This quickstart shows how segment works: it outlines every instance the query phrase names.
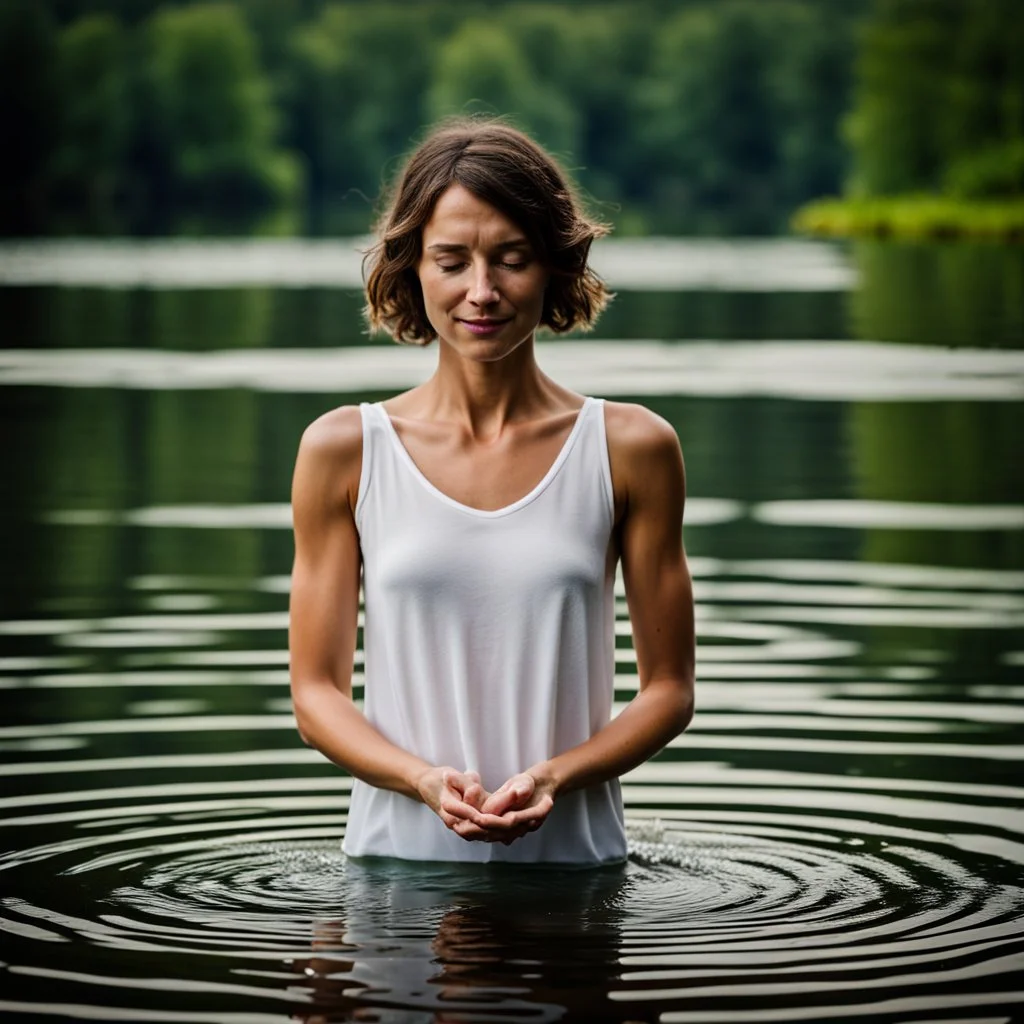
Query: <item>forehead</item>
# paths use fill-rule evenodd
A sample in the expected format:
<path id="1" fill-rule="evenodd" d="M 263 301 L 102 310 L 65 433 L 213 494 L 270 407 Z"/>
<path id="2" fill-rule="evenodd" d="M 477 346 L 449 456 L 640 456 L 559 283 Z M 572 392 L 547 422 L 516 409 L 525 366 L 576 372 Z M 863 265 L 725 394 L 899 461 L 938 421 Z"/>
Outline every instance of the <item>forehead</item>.
<path id="1" fill-rule="evenodd" d="M 423 228 L 423 245 L 438 241 L 451 242 L 467 242 L 478 236 L 492 240 L 524 236 L 522 228 L 495 207 L 476 196 L 462 185 L 454 183 L 439 197 L 429 218 Z"/>

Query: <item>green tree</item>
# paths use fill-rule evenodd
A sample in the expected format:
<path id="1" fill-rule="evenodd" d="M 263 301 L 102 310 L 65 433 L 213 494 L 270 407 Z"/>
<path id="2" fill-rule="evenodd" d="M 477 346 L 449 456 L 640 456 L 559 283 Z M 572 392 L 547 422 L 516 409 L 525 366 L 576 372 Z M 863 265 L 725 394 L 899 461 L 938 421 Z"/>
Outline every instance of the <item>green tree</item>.
<path id="1" fill-rule="evenodd" d="M 999 160 L 1016 153 L 1015 144 L 1024 138 L 1024 21 L 1014 0 L 879 0 L 864 31 L 857 60 L 855 100 L 846 128 L 855 156 L 855 173 L 850 186 L 855 194 L 878 195 L 938 189 L 954 180 L 962 194 L 991 192 L 988 183 L 999 178 Z M 973 161 L 983 152 L 989 162 L 979 168 Z"/>
<path id="2" fill-rule="evenodd" d="M 292 157 L 275 146 L 276 121 L 267 82 L 258 63 L 255 40 L 237 8 L 225 3 L 159 10 L 147 23 L 143 42 L 147 132 L 145 152 L 157 182 L 167 188 L 173 198 L 208 208 L 266 204 L 296 195 L 299 185 L 298 167 Z"/>
<path id="3" fill-rule="evenodd" d="M 652 33 L 649 21 L 637 15 L 636 5 L 610 4 L 595 8 L 574 9 L 564 4 L 515 3 L 502 9 L 498 24 L 526 60 L 531 77 L 544 92 L 572 108 L 566 120 L 572 135 L 565 138 L 563 156 L 578 181 L 598 202 L 621 202 L 647 198 L 650 180 L 636 147 L 637 126 L 642 115 L 637 102 L 637 82 L 642 80 L 650 60 Z"/>
<path id="4" fill-rule="evenodd" d="M 839 129 L 852 97 L 857 8 L 832 5 L 788 4 L 785 10 L 785 35 L 777 41 L 770 74 L 771 91 L 778 105 L 779 128 L 780 188 L 786 205 L 796 205 L 811 198 L 838 193 L 846 177 L 850 157 Z"/>
<path id="5" fill-rule="evenodd" d="M 648 96 L 648 115 L 644 142 L 652 151 L 658 172 L 657 203 L 684 216 L 699 208 L 720 208 L 740 203 L 751 209 L 769 209 L 773 202 L 773 176 L 779 161 L 775 110 L 768 87 L 769 57 L 763 36 L 765 25 L 760 8 L 747 3 L 731 3 L 716 8 L 702 7 L 681 12 L 664 26 L 655 45 Z"/>
<path id="6" fill-rule="evenodd" d="M 47 168 L 63 204 L 79 215 L 114 202 L 135 230 L 164 231 L 188 215 L 201 222 L 213 211 L 236 219 L 297 196 L 305 177 L 313 225 L 347 231 L 365 230 L 383 182 L 428 124 L 449 113 L 479 110 L 506 115 L 551 148 L 621 230 L 761 230 L 781 228 L 794 204 L 839 189 L 847 165 L 836 125 L 847 106 L 852 56 L 851 29 L 868 0 L 627 0 L 445 4 L 437 0 L 231 0 L 169 3 L 153 0 L 7 0 L 0 13 L 0 82 L 6 82 L 5 115 L 25 141 L 0 174 L 8 215 L 47 223 Z M 903 105 L 932 155 L 923 162 L 959 192 L 1003 194 L 1016 188 L 1023 82 L 1010 40 L 1020 35 L 1007 0 L 879 0 L 872 29 L 892 52 L 863 59 L 869 71 L 878 63 L 877 87 L 850 123 L 853 134 L 873 137 L 905 116 L 883 111 L 890 58 L 905 61 L 931 22 L 919 12 L 937 11 L 963 31 L 933 28 L 935 54 L 949 48 L 948 116 L 939 132 L 915 94 Z M 877 157 L 880 169 L 898 177 L 901 165 L 921 165 L 918 142 L 903 140 L 906 160 Z M 55 55 L 46 9 L 63 28 L 59 62 Z M 57 158 L 50 162 L 55 130 L 60 134 Z M 67 109 L 56 117 L 57 94 Z"/>
<path id="7" fill-rule="evenodd" d="M 955 70 L 949 84 L 945 134 L 946 164 L 943 185 L 947 190 L 964 197 L 1008 196 L 1024 194 L 1024 59 L 1024 22 L 1017 5 L 1006 0 L 975 1 L 969 4 L 970 15 L 956 36 Z"/>
<path id="8" fill-rule="evenodd" d="M 407 149 L 424 124 L 423 97 L 428 85 L 434 35 L 448 24 L 429 3 L 412 7 L 389 2 L 369 6 L 350 4 L 328 4 L 317 19 L 295 30 L 289 41 L 289 57 L 283 85 L 289 144 L 305 158 L 311 199 L 319 203 L 353 200 L 349 221 L 364 229 L 370 220 L 372 199 L 379 192 L 386 166 Z"/>
<path id="9" fill-rule="evenodd" d="M 126 71 L 126 43 L 121 25 L 110 15 L 91 15 L 74 22 L 61 33 L 58 51 L 58 78 L 62 99 L 59 140 L 51 168 L 53 186 L 63 199 L 79 200 L 93 213 L 103 214 L 111 211 L 123 174 L 130 122 L 129 92 Z"/>
<path id="10" fill-rule="evenodd" d="M 550 83 L 542 84 L 534 74 L 521 48 L 503 27 L 492 19 L 472 18 L 462 23 L 437 51 L 426 108 L 432 121 L 454 114 L 482 111 L 508 116 L 558 155 L 575 153 L 579 143 L 579 123 L 573 104 Z"/>
<path id="11" fill-rule="evenodd" d="M 943 157 L 937 124 L 945 96 L 945 76 L 949 68 L 952 37 L 952 18 L 948 0 L 901 0 L 880 4 L 874 18 L 865 28 L 857 62 L 857 93 L 855 105 L 845 128 L 857 158 L 852 188 L 856 194 L 890 194 L 937 186 Z"/>

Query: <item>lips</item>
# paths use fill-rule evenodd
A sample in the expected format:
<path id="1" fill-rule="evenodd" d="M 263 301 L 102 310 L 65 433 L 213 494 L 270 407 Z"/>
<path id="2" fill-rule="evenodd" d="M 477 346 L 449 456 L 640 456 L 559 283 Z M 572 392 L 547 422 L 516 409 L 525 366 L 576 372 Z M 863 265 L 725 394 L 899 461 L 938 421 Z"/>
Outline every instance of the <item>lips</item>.
<path id="1" fill-rule="evenodd" d="M 477 335 L 489 335 L 497 332 L 508 323 L 510 322 L 512 318 L 506 318 L 504 319 L 486 319 L 472 320 L 460 319 L 458 322 L 462 324 L 469 331 Z"/>

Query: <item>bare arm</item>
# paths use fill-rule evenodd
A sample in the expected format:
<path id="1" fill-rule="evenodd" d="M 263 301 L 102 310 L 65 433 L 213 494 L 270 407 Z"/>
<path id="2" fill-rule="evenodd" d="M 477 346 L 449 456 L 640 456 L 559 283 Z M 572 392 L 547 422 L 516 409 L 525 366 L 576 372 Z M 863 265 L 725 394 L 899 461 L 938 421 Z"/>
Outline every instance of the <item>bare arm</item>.
<path id="1" fill-rule="evenodd" d="M 456 822 L 451 811 L 463 818 L 472 816 L 471 809 L 462 805 L 466 784 L 453 769 L 434 766 L 389 741 L 368 721 L 352 699 L 352 670 L 356 639 L 361 558 L 354 516 L 362 457 L 361 418 L 357 407 L 344 407 L 325 415 L 307 428 L 299 448 L 292 489 L 295 549 L 290 606 L 289 642 L 292 701 L 298 729 L 303 741 L 361 780 L 426 803 L 452 828 Z M 445 775 L 452 774 L 461 789 L 451 790 Z M 459 833 L 475 839 L 475 831 L 462 824 Z"/>
<path id="2" fill-rule="evenodd" d="M 609 403 L 607 409 L 609 448 L 619 516 L 620 550 L 638 665 L 639 693 L 611 723 L 585 742 L 531 768 L 505 785 L 531 788 L 528 800 L 514 797 L 501 787 L 483 809 L 500 815 L 510 808 L 549 807 L 557 795 L 620 776 L 654 755 L 688 726 L 694 710 L 695 638 L 692 585 L 681 537 L 685 494 L 685 474 L 679 442 L 671 426 L 642 407 Z"/>

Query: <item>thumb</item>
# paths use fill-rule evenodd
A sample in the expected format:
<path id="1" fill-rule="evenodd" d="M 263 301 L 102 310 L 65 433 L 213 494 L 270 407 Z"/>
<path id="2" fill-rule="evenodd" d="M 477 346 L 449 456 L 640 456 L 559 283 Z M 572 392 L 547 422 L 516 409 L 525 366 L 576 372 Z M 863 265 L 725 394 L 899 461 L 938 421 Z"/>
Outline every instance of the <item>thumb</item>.
<path id="1" fill-rule="evenodd" d="M 490 796 L 482 809 L 486 813 L 500 815 L 513 808 L 521 806 L 529 800 L 534 790 L 534 781 L 531 776 L 522 773 L 511 778 Z"/>
<path id="2" fill-rule="evenodd" d="M 486 800 L 487 794 L 482 785 L 480 775 L 475 771 L 469 771 L 464 773 L 465 784 L 462 789 L 463 797 L 465 801 L 475 807 L 479 808 Z"/>

